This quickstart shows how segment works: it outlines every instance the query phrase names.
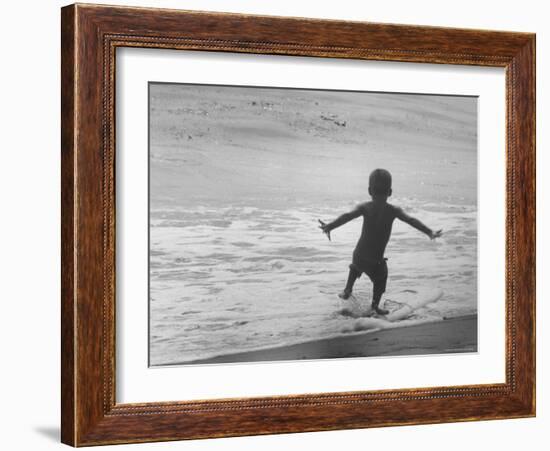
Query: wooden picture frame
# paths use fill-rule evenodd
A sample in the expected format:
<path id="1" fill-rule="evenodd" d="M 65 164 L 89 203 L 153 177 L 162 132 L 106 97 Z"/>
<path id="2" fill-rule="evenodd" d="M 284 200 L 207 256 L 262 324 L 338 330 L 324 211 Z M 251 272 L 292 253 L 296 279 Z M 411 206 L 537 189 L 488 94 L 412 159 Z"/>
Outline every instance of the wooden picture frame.
<path id="1" fill-rule="evenodd" d="M 62 8 L 62 314 L 61 373 L 62 395 L 61 441 L 76 446 L 218 437 L 525 417 L 535 416 L 535 34 L 259 16 L 76 4 Z M 503 67 L 506 72 L 506 382 L 501 384 L 460 386 L 339 393 L 325 393 L 254 398 L 126 404 L 117 403 L 115 397 L 115 155 L 114 128 L 115 50 L 119 47 L 137 47 L 338 58 Z"/>

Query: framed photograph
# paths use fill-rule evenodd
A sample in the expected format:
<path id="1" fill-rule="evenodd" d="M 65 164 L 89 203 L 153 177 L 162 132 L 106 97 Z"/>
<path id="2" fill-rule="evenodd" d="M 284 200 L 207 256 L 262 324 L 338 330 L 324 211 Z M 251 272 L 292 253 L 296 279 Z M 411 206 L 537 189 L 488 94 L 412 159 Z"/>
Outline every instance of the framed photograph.
<path id="1" fill-rule="evenodd" d="M 77 446 L 525 417 L 535 416 L 535 35 L 521 33 L 75 4 L 62 9 L 62 442 Z"/>

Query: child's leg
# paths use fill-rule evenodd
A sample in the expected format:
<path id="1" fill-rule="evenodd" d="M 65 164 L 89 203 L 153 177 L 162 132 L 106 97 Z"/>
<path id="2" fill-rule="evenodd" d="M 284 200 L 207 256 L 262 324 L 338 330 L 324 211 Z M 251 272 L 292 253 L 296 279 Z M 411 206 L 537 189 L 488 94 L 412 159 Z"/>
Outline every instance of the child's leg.
<path id="1" fill-rule="evenodd" d="M 389 313 L 389 311 L 381 308 L 379 306 L 383 292 L 384 291 L 382 291 L 378 289 L 373 289 L 372 309 L 378 313 L 378 314 L 385 315 Z"/>
<path id="2" fill-rule="evenodd" d="M 381 308 L 379 306 L 383 293 L 385 292 L 388 273 L 387 265 L 385 259 L 379 263 L 371 279 L 373 283 L 373 292 L 372 307 L 378 314 L 385 315 L 389 313 L 389 311 Z"/>
<path id="3" fill-rule="evenodd" d="M 356 269 L 352 266 L 350 266 L 348 277 L 344 291 L 338 296 L 343 299 L 347 299 L 351 296 L 354 284 L 356 280 L 360 277 L 361 273 Z"/>

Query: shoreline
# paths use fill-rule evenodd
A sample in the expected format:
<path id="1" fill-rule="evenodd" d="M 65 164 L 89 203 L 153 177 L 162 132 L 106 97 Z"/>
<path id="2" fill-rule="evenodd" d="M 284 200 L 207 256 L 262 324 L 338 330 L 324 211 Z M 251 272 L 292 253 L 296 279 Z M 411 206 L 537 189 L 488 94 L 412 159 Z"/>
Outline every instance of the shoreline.
<path id="1" fill-rule="evenodd" d="M 473 314 L 426 323 L 402 327 L 383 329 L 373 332 L 345 335 L 257 350 L 245 351 L 189 361 L 155 366 L 160 367 L 183 365 L 234 363 L 282 361 L 363 357 L 413 356 L 420 355 L 477 352 L 477 314 Z"/>

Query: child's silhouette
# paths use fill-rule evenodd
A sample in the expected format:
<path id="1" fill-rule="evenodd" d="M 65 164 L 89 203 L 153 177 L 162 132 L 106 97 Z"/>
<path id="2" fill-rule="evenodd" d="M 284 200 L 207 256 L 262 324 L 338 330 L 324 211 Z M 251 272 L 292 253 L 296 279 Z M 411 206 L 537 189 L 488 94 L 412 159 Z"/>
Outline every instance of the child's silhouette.
<path id="1" fill-rule="evenodd" d="M 390 173 L 383 169 L 376 169 L 369 176 L 369 190 L 372 200 L 358 205 L 355 209 L 342 215 L 332 222 L 327 224 L 320 220 L 320 227 L 330 240 L 330 232 L 335 229 L 356 218 L 363 216 L 362 232 L 354 251 L 347 282 L 343 292 L 339 296 L 343 299 L 347 299 L 351 296 L 354 282 L 364 273 L 369 277 L 373 284 L 372 309 L 382 315 L 390 313 L 379 306 L 382 295 L 385 291 L 388 271 L 384 252 L 390 237 L 394 219 L 397 218 L 403 221 L 434 239 L 441 236 L 442 230 L 434 232 L 420 221 L 406 214 L 402 209 L 387 202 L 392 193 L 392 178 Z"/>

